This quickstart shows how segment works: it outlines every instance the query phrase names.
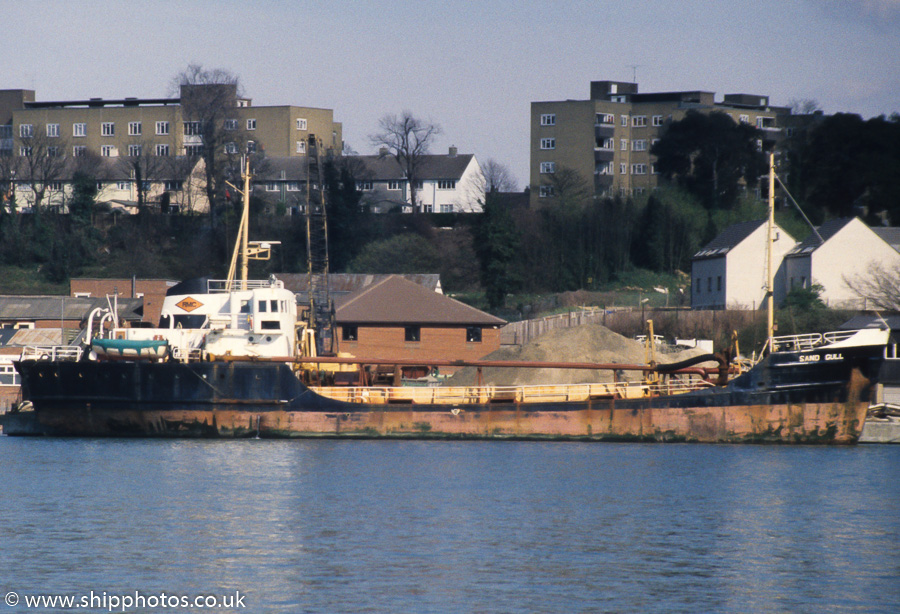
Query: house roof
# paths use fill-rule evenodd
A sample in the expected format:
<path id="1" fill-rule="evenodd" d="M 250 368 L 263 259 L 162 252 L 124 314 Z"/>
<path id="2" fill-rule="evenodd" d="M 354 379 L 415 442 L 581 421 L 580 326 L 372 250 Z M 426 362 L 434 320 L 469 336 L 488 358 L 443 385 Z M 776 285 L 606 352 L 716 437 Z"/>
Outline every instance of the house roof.
<path id="1" fill-rule="evenodd" d="M 424 180 L 451 179 L 460 179 L 473 158 L 475 154 L 462 154 L 448 155 L 423 155 L 419 171 L 419 179 Z M 358 160 L 363 166 L 363 171 L 357 178 L 376 181 L 401 180 L 406 178 L 405 171 L 392 155 L 368 155 L 366 156 L 352 156 L 350 160 Z"/>
<path id="2" fill-rule="evenodd" d="M 802 241 L 787 253 L 786 257 L 790 257 L 801 256 L 812 252 L 826 242 L 856 218 L 839 218 L 827 221 L 815 229 L 818 232 L 812 232 Z"/>
<path id="3" fill-rule="evenodd" d="M 0 297 L 0 320 L 27 320 L 31 321 L 46 320 L 59 320 L 62 314 L 64 320 L 79 321 L 87 317 L 94 308 L 101 307 L 107 307 L 107 299 L 99 297 L 86 298 L 63 296 L 43 296 L 8 295 Z M 143 299 L 129 299 L 119 298 L 117 304 L 119 318 L 141 320 L 139 313 L 143 305 Z"/>
<path id="4" fill-rule="evenodd" d="M 875 314 L 860 314 L 852 318 L 838 327 L 841 330 L 878 329 L 883 329 L 886 323 L 890 329 L 895 331 L 900 330 L 900 315 L 885 315 L 883 316 Z"/>
<path id="5" fill-rule="evenodd" d="M 308 175 L 308 161 L 306 156 L 292 156 L 288 157 L 267 157 L 263 159 L 257 168 L 253 171 L 253 182 L 280 180 L 286 180 L 297 181 L 306 180 Z"/>
<path id="6" fill-rule="evenodd" d="M 380 281 L 346 296 L 336 308 L 336 321 L 342 323 L 412 325 L 416 324 L 427 325 L 476 326 L 499 327 L 505 325 L 505 321 L 396 275 L 391 275 Z"/>
<path id="7" fill-rule="evenodd" d="M 703 259 L 720 257 L 726 254 L 743 241 L 751 234 L 761 226 L 766 223 L 766 220 L 757 220 L 755 221 L 741 222 L 728 227 L 693 256 L 694 259 Z"/>
<path id="8" fill-rule="evenodd" d="M 879 237 L 891 246 L 895 251 L 900 251 L 900 227 L 872 227 L 871 230 L 876 233 Z"/>

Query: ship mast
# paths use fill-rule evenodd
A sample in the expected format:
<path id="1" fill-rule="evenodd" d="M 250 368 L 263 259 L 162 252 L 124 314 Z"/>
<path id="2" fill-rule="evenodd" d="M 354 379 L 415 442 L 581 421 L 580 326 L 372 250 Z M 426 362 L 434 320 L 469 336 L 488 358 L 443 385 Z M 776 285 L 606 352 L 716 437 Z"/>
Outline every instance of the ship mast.
<path id="1" fill-rule="evenodd" d="M 767 272 L 766 291 L 767 297 L 767 342 L 770 354 L 773 349 L 774 327 L 774 284 L 773 261 L 774 223 L 774 204 L 775 172 L 774 153 L 770 153 L 769 158 L 768 193 L 767 243 L 766 250 Z"/>
<path id="2" fill-rule="evenodd" d="M 238 259 L 240 255 L 241 275 L 240 290 L 246 290 L 248 278 L 248 260 L 268 260 L 271 255 L 271 247 L 280 243 L 280 241 L 249 241 L 249 211 L 250 183 L 251 177 L 249 156 L 244 156 L 242 160 L 242 190 L 226 181 L 227 185 L 234 189 L 242 195 L 242 213 L 235 245 L 229 269 L 226 286 L 229 291 L 233 291 Z"/>

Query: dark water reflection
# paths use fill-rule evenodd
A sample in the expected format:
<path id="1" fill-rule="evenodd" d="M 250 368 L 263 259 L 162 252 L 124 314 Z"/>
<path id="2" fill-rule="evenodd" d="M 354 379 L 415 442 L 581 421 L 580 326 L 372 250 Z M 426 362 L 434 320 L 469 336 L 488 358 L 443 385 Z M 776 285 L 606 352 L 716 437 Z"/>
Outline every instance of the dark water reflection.
<path id="1" fill-rule="evenodd" d="M 450 442 L 52 440 L 0 438 L 0 514 L 0 592 L 74 594 L 108 591 L 183 594 L 244 593 L 248 612 L 900 612 L 900 446 L 861 446 L 853 448 Z"/>

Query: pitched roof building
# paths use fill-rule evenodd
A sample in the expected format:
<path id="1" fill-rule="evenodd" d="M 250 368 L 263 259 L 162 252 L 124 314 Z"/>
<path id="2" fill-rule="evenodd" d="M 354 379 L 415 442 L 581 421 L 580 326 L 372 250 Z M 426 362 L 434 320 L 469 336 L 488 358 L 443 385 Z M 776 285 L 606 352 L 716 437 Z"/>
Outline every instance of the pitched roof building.
<path id="1" fill-rule="evenodd" d="M 456 147 L 450 147 L 446 155 L 425 155 L 421 164 L 416 209 L 426 213 L 460 213 L 481 212 L 484 195 L 484 176 L 474 154 L 459 154 Z M 408 182 L 404 171 L 395 158 L 383 150 L 381 154 L 349 157 L 348 163 L 355 164 L 354 171 L 359 189 L 363 192 L 363 204 L 368 206 L 371 211 L 380 213 L 398 209 L 408 213 L 413 210 Z"/>
<path id="2" fill-rule="evenodd" d="M 831 307 L 846 308 L 865 308 L 865 301 L 852 290 L 847 282 L 870 274 L 876 265 L 889 270 L 900 268 L 900 253 L 857 217 L 830 220 L 824 223 L 786 254 L 785 259 L 786 281 L 788 288 L 807 288 L 814 284 L 822 285 L 823 291 L 820 297 Z"/>
<path id="3" fill-rule="evenodd" d="M 763 307 L 766 296 L 765 288 L 768 274 L 766 260 L 767 220 L 757 220 L 735 224 L 727 228 L 692 257 L 692 283 L 691 306 L 696 309 L 717 309 L 734 308 L 753 309 Z M 783 257 L 796 243 L 793 238 L 776 224 L 773 248 L 774 288 L 774 299 L 777 304 L 784 300 L 785 293 Z"/>
<path id="4" fill-rule="evenodd" d="M 465 359 L 478 359 L 498 349 L 500 344 L 500 329 L 505 321 L 396 275 L 392 275 L 344 297 L 337 305 L 335 317 L 340 350 L 351 354 L 360 359 L 398 359 L 421 360 L 424 365 L 430 360 Z"/>

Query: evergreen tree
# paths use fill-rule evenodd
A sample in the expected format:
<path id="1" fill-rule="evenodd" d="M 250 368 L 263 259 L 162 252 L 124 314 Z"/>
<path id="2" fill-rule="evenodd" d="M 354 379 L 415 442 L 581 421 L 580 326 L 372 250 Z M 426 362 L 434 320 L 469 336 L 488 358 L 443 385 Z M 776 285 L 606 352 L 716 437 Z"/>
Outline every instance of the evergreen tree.
<path id="1" fill-rule="evenodd" d="M 519 287 L 520 281 L 515 268 L 519 247 L 519 236 L 512 219 L 496 191 L 490 191 L 485 196 L 482 215 L 474 228 L 475 250 L 480 266 L 480 275 L 490 309 L 496 309 L 504 306 L 506 295 Z"/>

